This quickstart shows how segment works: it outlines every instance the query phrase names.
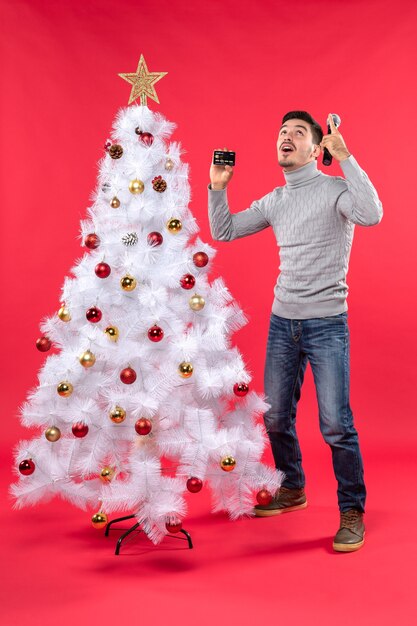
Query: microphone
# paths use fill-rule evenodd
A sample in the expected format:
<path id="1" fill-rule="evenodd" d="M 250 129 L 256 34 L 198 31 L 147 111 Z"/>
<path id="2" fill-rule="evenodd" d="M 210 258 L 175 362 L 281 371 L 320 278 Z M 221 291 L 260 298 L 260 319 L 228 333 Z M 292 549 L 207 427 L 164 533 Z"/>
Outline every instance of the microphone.
<path id="1" fill-rule="evenodd" d="M 322 163 L 326 166 L 330 166 L 333 158 L 331 154 L 327 148 L 324 148 L 323 153 L 323 158 Z M 333 121 L 336 127 L 336 128 L 340 126 L 341 122 L 341 118 L 336 114 L 334 113 L 330 115 L 332 115 Z M 329 124 L 327 126 L 328 134 L 332 133 L 331 132 L 331 128 Z"/>

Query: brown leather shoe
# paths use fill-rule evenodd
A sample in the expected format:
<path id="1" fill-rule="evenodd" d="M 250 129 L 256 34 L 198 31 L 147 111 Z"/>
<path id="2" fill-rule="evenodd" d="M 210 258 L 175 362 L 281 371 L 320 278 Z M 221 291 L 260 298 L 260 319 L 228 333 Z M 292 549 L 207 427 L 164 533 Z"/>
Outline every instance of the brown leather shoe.
<path id="1" fill-rule="evenodd" d="M 263 517 L 276 515 L 297 510 L 307 508 L 307 502 L 304 488 L 296 489 L 292 489 L 281 487 L 277 492 L 269 505 L 255 505 L 254 510 L 255 516 Z"/>
<path id="2" fill-rule="evenodd" d="M 340 527 L 334 539 L 333 545 L 334 551 L 347 552 L 356 551 L 362 547 L 364 543 L 365 529 L 363 521 L 363 513 L 355 509 L 352 509 L 345 512 L 341 512 L 340 517 Z"/>

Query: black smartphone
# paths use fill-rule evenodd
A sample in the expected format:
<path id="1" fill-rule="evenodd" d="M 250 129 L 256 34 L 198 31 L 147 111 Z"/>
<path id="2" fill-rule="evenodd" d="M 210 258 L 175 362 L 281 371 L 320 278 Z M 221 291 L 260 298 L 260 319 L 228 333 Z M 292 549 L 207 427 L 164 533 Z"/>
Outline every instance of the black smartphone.
<path id="1" fill-rule="evenodd" d="M 213 156 L 213 165 L 226 165 L 235 166 L 235 152 L 231 151 L 227 151 L 215 150 Z"/>

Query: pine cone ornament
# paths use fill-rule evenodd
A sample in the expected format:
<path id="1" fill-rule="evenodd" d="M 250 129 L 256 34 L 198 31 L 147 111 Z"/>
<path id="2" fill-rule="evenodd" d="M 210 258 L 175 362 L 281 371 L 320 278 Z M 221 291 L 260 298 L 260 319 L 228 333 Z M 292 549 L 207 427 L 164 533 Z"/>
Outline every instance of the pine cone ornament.
<path id="1" fill-rule="evenodd" d="M 112 144 L 114 145 L 111 145 L 108 151 L 111 158 L 114 159 L 120 159 L 123 154 L 123 149 L 121 145 L 117 144 Z"/>
<path id="2" fill-rule="evenodd" d="M 158 192 L 161 193 L 165 191 L 167 187 L 167 183 L 166 182 L 162 177 L 163 176 L 156 176 L 152 181 L 153 189 Z"/>
<path id="3" fill-rule="evenodd" d="M 136 232 L 131 232 L 133 233 L 128 233 L 124 236 L 122 237 L 122 241 L 124 245 L 128 246 L 132 246 L 136 245 L 138 241 L 138 237 Z"/>

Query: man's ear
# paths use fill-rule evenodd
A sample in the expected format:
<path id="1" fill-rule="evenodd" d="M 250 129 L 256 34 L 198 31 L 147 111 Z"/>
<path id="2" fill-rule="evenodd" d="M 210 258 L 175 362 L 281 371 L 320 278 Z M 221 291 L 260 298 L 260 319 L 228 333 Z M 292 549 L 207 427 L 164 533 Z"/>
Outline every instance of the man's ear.
<path id="1" fill-rule="evenodd" d="M 321 152 L 321 148 L 320 145 L 314 144 L 313 145 L 313 150 L 312 155 L 317 159 Z"/>

